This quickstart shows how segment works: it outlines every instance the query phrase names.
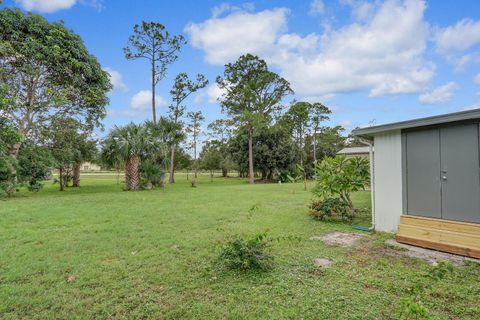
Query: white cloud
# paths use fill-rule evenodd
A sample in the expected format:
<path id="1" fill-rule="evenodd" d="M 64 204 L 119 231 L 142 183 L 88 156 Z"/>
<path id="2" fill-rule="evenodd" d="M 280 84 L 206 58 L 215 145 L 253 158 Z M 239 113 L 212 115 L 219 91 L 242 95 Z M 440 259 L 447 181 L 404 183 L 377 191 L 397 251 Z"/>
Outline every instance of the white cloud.
<path id="1" fill-rule="evenodd" d="M 253 11 L 255 8 L 255 4 L 250 2 L 249 3 L 245 3 L 240 6 L 235 6 L 225 2 L 222 2 L 221 4 L 212 8 L 211 13 L 212 11 L 212 16 L 213 18 L 217 18 L 223 14 L 227 12 L 241 11 L 244 10 L 249 11 Z"/>
<path id="2" fill-rule="evenodd" d="M 376 7 L 374 3 L 366 1 L 360 0 L 340 0 L 340 3 L 343 5 L 349 6 L 351 10 L 351 14 L 354 19 L 361 21 L 365 21 L 370 18 L 371 18 L 374 12 Z"/>
<path id="3" fill-rule="evenodd" d="M 449 101 L 453 97 L 454 93 L 458 88 L 457 84 L 453 82 L 450 82 L 446 84 L 438 87 L 428 92 L 423 93 L 419 97 L 420 102 L 426 104 L 440 103 Z"/>
<path id="4" fill-rule="evenodd" d="M 108 67 L 107 67 L 103 70 L 110 74 L 110 80 L 113 86 L 113 90 L 116 91 L 120 91 L 124 92 L 128 91 L 128 87 L 126 85 L 123 81 L 123 77 L 120 72 L 117 71 Z"/>
<path id="5" fill-rule="evenodd" d="M 147 110 L 151 109 L 152 101 L 152 91 L 148 90 L 144 90 L 140 91 L 131 98 L 131 101 L 130 105 L 131 109 L 138 111 Z M 168 104 L 166 100 L 162 97 L 157 95 L 155 96 L 156 100 L 156 107 L 158 107 L 167 106 Z"/>
<path id="6" fill-rule="evenodd" d="M 476 21 L 469 19 L 462 19 L 454 25 L 445 28 L 441 28 L 436 31 L 434 40 L 435 40 L 437 51 L 445 56 L 447 60 L 454 64 L 457 69 L 461 69 L 471 62 L 480 62 L 480 54 L 478 51 L 474 52 L 467 52 L 474 49 L 480 42 L 480 21 Z"/>
<path id="7" fill-rule="evenodd" d="M 15 0 L 16 3 L 21 6 L 28 11 L 35 11 L 43 13 L 52 13 L 57 11 L 69 9 L 77 3 L 84 4 L 93 7 L 99 11 L 103 10 L 103 0 Z"/>
<path id="8" fill-rule="evenodd" d="M 234 12 L 223 18 L 218 18 L 214 17 L 198 24 L 191 23 L 185 27 L 185 31 L 191 36 L 191 43 L 193 47 L 203 50 L 206 54 L 206 62 L 219 65 L 234 61 L 241 55 L 245 53 L 260 54 L 273 53 L 274 47 L 272 46 L 282 31 L 286 31 L 286 21 L 287 9 L 282 8 L 280 9 L 266 10 L 258 13 L 238 12 Z"/>
<path id="9" fill-rule="evenodd" d="M 213 18 L 197 24 L 190 23 L 184 30 L 190 35 L 192 45 L 204 51 L 207 63 L 219 65 L 236 60 L 241 55 L 247 53 L 257 54 L 279 70 L 282 75 L 290 81 L 297 94 L 311 96 L 368 90 L 371 96 L 390 94 L 421 92 L 428 86 L 434 74 L 435 67 L 423 59 L 429 33 L 427 24 L 423 19 L 425 4 L 422 0 L 406 0 L 402 2 L 390 0 L 378 5 L 369 22 L 356 22 L 337 29 L 326 28 L 322 33 L 318 32 L 304 36 L 287 32 L 287 9 L 280 8 L 253 13 L 236 12 L 221 18 Z"/>
<path id="10" fill-rule="evenodd" d="M 476 75 L 473 80 L 474 82 L 475 83 L 479 85 L 480 85 L 480 73 Z"/>
<path id="11" fill-rule="evenodd" d="M 72 7 L 76 4 L 77 0 L 15 0 L 16 3 L 22 6 L 25 10 L 30 11 L 37 11 L 43 13 L 51 13 L 56 11 L 68 9 Z"/>
<path id="12" fill-rule="evenodd" d="M 438 30 L 435 37 L 437 48 L 442 52 L 462 52 L 480 43 L 480 21 L 474 21 L 470 19 L 464 19 L 451 26 Z"/>
<path id="13" fill-rule="evenodd" d="M 324 0 L 313 0 L 312 2 L 311 0 L 309 14 L 312 15 L 323 15 L 325 11 L 325 7 L 323 1 Z"/>

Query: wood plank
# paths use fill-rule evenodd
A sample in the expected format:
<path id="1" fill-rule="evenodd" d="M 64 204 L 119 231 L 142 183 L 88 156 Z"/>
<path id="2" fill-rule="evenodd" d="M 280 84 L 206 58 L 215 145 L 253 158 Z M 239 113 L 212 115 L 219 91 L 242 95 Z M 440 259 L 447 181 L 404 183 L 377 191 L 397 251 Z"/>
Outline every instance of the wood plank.
<path id="1" fill-rule="evenodd" d="M 475 258 L 480 258 L 480 250 L 470 249 L 472 248 L 459 247 L 452 245 L 433 242 L 424 240 L 414 239 L 407 237 L 399 236 L 397 235 L 396 239 L 398 242 L 412 245 L 436 250 Z"/>
<path id="2" fill-rule="evenodd" d="M 407 215 L 409 216 L 402 215 L 400 219 L 400 225 L 398 226 L 397 241 L 404 243 L 467 256 L 471 257 L 480 258 L 480 224 L 469 223 L 438 219 Z"/>
<path id="3" fill-rule="evenodd" d="M 397 234 L 402 236 L 429 241 L 437 242 L 478 249 L 480 250 L 480 237 L 476 235 L 477 236 L 455 232 L 445 230 L 433 229 L 423 227 L 419 227 L 407 225 L 400 225 L 399 229 Z"/>
<path id="4" fill-rule="evenodd" d="M 480 235 L 480 224 L 469 223 L 456 221 L 430 218 L 416 216 L 406 215 L 401 215 L 400 220 L 401 224 L 406 224 L 438 229 L 464 233 L 469 234 L 476 235 Z"/>

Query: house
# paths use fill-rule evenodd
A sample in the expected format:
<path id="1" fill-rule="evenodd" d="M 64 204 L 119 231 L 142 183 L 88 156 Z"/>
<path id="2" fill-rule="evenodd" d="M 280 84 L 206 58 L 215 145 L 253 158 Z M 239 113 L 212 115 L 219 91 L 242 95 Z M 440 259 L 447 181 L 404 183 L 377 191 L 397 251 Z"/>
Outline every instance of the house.
<path id="1" fill-rule="evenodd" d="M 89 162 L 85 162 L 81 164 L 81 171 L 84 172 L 97 172 L 101 171 L 101 166 L 100 166 L 97 164 Z"/>
<path id="2" fill-rule="evenodd" d="M 370 151 L 368 146 L 363 146 L 365 147 L 348 147 L 341 149 L 338 153 L 337 151 L 337 155 L 342 155 L 348 158 L 354 157 L 358 157 L 369 158 Z"/>
<path id="3" fill-rule="evenodd" d="M 466 111 L 358 129 L 352 132 L 368 144 L 373 144 L 376 148 L 373 156 L 372 207 L 372 221 L 377 231 L 397 232 L 397 241 L 448 252 L 480 258 L 480 174 L 479 143 L 480 109 Z"/>

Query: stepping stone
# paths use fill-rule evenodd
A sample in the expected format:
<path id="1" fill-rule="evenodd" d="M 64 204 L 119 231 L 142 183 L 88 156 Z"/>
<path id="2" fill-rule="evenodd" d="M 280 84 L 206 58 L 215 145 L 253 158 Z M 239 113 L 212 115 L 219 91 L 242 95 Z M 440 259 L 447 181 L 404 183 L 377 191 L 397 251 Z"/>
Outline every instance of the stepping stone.
<path id="1" fill-rule="evenodd" d="M 324 268 L 328 268 L 334 263 L 330 260 L 325 258 L 317 258 L 315 259 L 314 260 L 314 264 L 319 267 Z"/>

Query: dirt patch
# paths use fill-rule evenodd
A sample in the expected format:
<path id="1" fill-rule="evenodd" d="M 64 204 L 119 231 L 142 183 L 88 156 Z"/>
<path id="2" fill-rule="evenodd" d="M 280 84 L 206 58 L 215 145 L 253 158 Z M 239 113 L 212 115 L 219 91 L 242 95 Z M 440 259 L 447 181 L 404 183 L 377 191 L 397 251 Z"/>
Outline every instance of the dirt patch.
<path id="1" fill-rule="evenodd" d="M 442 261 L 447 261 L 457 266 L 463 265 L 467 261 L 474 261 L 480 264 L 480 260 L 461 256 L 457 255 L 424 248 L 409 245 L 400 243 L 392 239 L 388 239 L 385 243 L 390 246 L 394 247 L 397 250 L 388 249 L 384 251 L 387 254 L 398 256 L 404 256 L 421 259 L 426 261 L 431 264 L 435 264 Z"/>
<path id="2" fill-rule="evenodd" d="M 325 258 L 318 258 L 314 259 L 314 264 L 319 267 L 324 268 L 329 268 L 333 263 L 334 262 L 330 260 Z"/>
<path id="3" fill-rule="evenodd" d="M 327 244 L 330 245 L 335 245 L 345 247 L 350 247 L 354 245 L 357 241 L 365 236 L 364 234 L 348 233 L 335 232 L 333 233 L 327 234 L 323 236 L 315 236 L 309 239 L 313 240 L 317 240 L 322 241 Z"/>

